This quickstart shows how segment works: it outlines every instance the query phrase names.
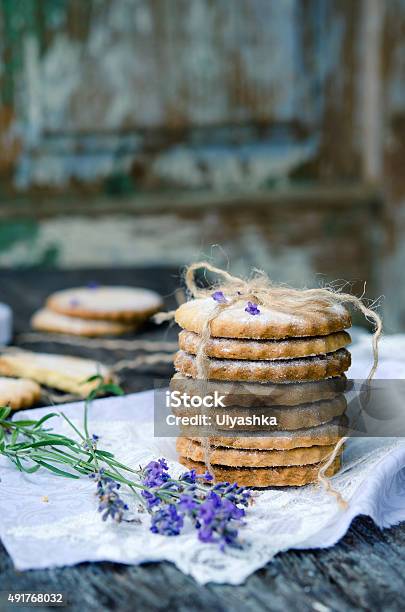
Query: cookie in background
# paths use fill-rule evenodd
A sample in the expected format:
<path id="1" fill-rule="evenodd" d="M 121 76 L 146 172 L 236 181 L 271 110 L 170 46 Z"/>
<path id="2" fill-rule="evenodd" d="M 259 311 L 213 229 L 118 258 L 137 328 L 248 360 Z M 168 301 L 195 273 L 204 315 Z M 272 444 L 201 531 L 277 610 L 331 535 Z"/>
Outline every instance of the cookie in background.
<path id="1" fill-rule="evenodd" d="M 41 397 L 41 387 L 34 381 L 24 378 L 16 378 L 0 377 L 0 407 L 9 407 L 13 410 L 17 410 L 31 407 L 39 401 Z"/>
<path id="2" fill-rule="evenodd" d="M 0 375 L 14 377 L 27 378 L 41 385 L 64 392 L 71 393 L 84 398 L 99 385 L 100 379 L 89 381 L 88 379 L 97 375 L 102 377 L 104 383 L 112 382 L 113 376 L 109 368 L 93 360 L 76 357 L 55 354 L 39 353 L 17 349 L 0 355 Z"/>
<path id="3" fill-rule="evenodd" d="M 148 289 L 116 286 L 100 286 L 95 284 L 90 286 L 62 290 L 50 295 L 46 301 L 45 307 L 34 313 L 31 322 L 32 328 L 37 331 L 89 337 L 96 337 L 120 335 L 136 331 L 143 324 L 154 314 L 161 309 L 163 302 L 160 295 Z"/>

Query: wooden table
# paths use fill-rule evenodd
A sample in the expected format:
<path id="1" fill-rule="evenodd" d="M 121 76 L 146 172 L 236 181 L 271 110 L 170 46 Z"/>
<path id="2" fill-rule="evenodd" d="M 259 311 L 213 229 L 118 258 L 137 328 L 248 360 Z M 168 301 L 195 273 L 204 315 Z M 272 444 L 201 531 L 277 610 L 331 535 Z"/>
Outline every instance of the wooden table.
<path id="1" fill-rule="evenodd" d="M 277 555 L 273 562 L 255 573 L 241 586 L 213 585 L 202 587 L 168 563 L 147 564 L 131 567 L 109 563 L 86 563 L 74 567 L 17 573 L 4 549 L 0 547 L 0 590 L 15 591 L 65 591 L 69 598 L 69 610 L 116 610 L 123 611 L 146 610 L 204 610 L 211 611 L 260 610 L 285 611 L 372 610 L 396 611 L 404 609 L 405 591 L 405 524 L 380 532 L 368 518 L 358 518 L 339 544 L 330 549 L 300 552 L 291 551 Z M 168 308 L 174 306 L 173 290 L 179 285 L 179 271 L 171 269 L 124 269 L 65 271 L 39 270 L 0 271 L 0 299 L 10 304 L 15 312 L 17 340 L 20 333 L 29 330 L 29 316 L 53 290 L 87 283 L 92 280 L 108 284 L 132 284 L 159 290 L 165 297 Z M 95 357 L 108 363 L 126 357 L 128 353 L 69 347 L 48 342 L 23 346 L 30 349 Z M 124 390 L 131 392 L 152 388 L 154 377 L 171 375 L 171 366 L 159 365 L 152 368 L 128 372 L 123 381 Z M 162 338 L 175 339 L 177 330 L 150 326 L 141 335 L 146 338 L 157 340 Z"/>

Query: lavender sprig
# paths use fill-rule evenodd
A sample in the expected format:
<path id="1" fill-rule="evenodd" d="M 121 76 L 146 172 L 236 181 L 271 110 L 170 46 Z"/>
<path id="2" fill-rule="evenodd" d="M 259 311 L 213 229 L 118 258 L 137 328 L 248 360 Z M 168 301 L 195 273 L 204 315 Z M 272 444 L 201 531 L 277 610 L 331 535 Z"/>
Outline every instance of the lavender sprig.
<path id="1" fill-rule="evenodd" d="M 83 432 L 63 413 L 50 413 L 38 420 L 9 420 L 10 408 L 0 408 L 0 454 L 4 455 L 22 472 L 33 473 L 42 467 L 56 475 L 76 479 L 86 475 L 96 482 L 96 493 L 98 500 L 98 508 L 103 520 L 111 519 L 117 522 L 125 520 L 129 507 L 120 494 L 121 485 L 125 486 L 134 496 L 143 509 L 151 514 L 151 532 L 171 537 L 180 534 L 187 525 L 192 525 L 197 532 L 200 541 L 218 544 L 222 551 L 226 546 L 241 546 L 238 529 L 244 524 L 245 510 L 251 500 L 250 490 L 228 483 L 213 483 L 211 473 L 198 475 L 195 470 L 186 471 L 177 479 L 170 475 L 167 461 L 162 458 L 150 462 L 143 468 L 136 470 L 118 461 L 112 453 L 99 448 L 100 437 L 94 433 L 89 434 L 88 413 L 92 399 L 102 391 L 122 395 L 122 390 L 114 385 L 105 385 L 101 377 L 95 376 L 92 380 L 99 379 L 99 383 L 85 402 Z M 54 432 L 46 424 L 53 417 L 62 417 L 76 433 L 78 440 Z"/>
<path id="2" fill-rule="evenodd" d="M 243 487 L 228 482 L 202 485 L 201 481 L 212 483 L 213 478 L 209 472 L 198 476 L 195 470 L 187 471 L 177 480 L 172 478 L 169 473 L 167 464 L 163 458 L 149 463 L 143 471 L 143 484 L 148 487 L 142 494 L 152 515 L 151 532 L 166 535 L 178 535 L 188 519 L 197 531 L 199 540 L 208 543 L 217 543 L 222 551 L 227 546 L 241 546 L 238 529 L 244 524 L 245 510 L 251 500 L 251 493 Z"/>

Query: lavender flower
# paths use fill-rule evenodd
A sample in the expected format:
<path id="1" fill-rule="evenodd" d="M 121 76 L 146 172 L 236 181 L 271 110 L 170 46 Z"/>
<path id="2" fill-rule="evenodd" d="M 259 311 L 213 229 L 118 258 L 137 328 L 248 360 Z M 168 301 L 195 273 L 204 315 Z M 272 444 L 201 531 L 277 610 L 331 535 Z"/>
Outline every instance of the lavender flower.
<path id="1" fill-rule="evenodd" d="M 178 479 L 172 478 L 169 473 L 167 463 L 163 458 L 148 464 L 142 473 L 143 483 L 146 488 L 141 493 L 148 511 L 151 513 L 151 532 L 172 536 L 180 533 L 186 521 L 191 522 L 198 534 L 199 541 L 218 544 L 222 551 L 227 546 L 239 546 L 238 533 L 238 528 L 243 525 L 244 511 L 250 500 L 250 492 L 244 488 L 227 482 L 210 484 L 214 477 L 208 472 L 198 475 L 195 469 L 184 472 Z"/>
<path id="2" fill-rule="evenodd" d="M 152 533 L 170 536 L 175 536 L 180 534 L 186 522 L 194 527 L 201 542 L 214 543 L 224 550 L 226 546 L 240 546 L 238 529 L 244 524 L 245 508 L 250 502 L 250 492 L 243 487 L 226 482 L 211 484 L 212 474 L 199 474 L 193 469 L 185 472 L 178 478 L 171 478 L 166 460 L 161 458 L 150 462 L 141 472 L 143 506 L 151 515 L 151 528 Z M 99 503 L 98 511 L 102 513 L 103 520 L 110 518 L 119 522 L 123 519 L 127 506 L 119 495 L 120 484 L 106 474 L 103 468 L 89 476 L 96 480 Z M 94 434 L 92 439 L 99 437 Z"/>
<path id="3" fill-rule="evenodd" d="M 239 546 L 238 537 L 238 530 L 234 527 L 243 525 L 242 519 L 245 515 L 245 510 L 239 507 L 228 499 L 220 496 L 212 490 L 204 501 L 199 507 L 197 515 L 197 521 L 199 525 L 197 528 L 200 541 L 205 542 L 218 543 L 222 551 L 227 545 L 234 546 Z"/>
<path id="4" fill-rule="evenodd" d="M 221 291 L 215 291 L 212 295 L 211 297 L 217 302 L 220 303 L 226 303 L 227 301 L 227 300 L 223 292 Z"/>
<path id="5" fill-rule="evenodd" d="M 144 475 L 143 484 L 147 487 L 158 487 L 164 484 L 170 477 L 168 473 L 168 467 L 166 461 L 162 458 L 156 461 L 152 461 L 145 467 L 144 471 Z"/>
<path id="6" fill-rule="evenodd" d="M 102 513 L 102 520 L 105 521 L 110 517 L 117 522 L 121 522 L 124 516 L 124 512 L 128 510 L 128 506 L 120 497 L 117 491 L 120 489 L 121 485 L 110 477 L 105 475 L 105 470 L 102 468 L 97 472 L 90 474 L 89 477 L 96 480 L 97 484 L 97 492 L 96 494 L 99 500 L 98 512 Z"/>
<path id="7" fill-rule="evenodd" d="M 155 495 L 154 494 L 147 490 L 143 490 L 141 493 L 142 496 L 145 500 L 147 507 L 148 511 L 149 510 L 156 506 L 160 504 L 161 501 L 160 498 Z"/>
<path id="8" fill-rule="evenodd" d="M 76 298 L 71 298 L 69 301 L 69 305 L 72 307 L 78 307 L 80 304 L 80 300 Z"/>
<path id="9" fill-rule="evenodd" d="M 258 304 L 253 303 L 249 301 L 246 308 L 245 309 L 246 312 L 252 315 L 259 315 L 260 313 L 260 311 L 257 305 Z"/>
<path id="10" fill-rule="evenodd" d="M 82 443 L 83 448 L 87 450 L 95 450 L 97 446 L 97 443 L 100 438 L 101 437 L 96 434 L 92 434 L 92 437 L 86 440 Z"/>
<path id="11" fill-rule="evenodd" d="M 98 281 L 92 280 L 87 283 L 87 287 L 90 289 L 95 289 L 99 288 L 100 284 Z"/>
<path id="12" fill-rule="evenodd" d="M 180 498 L 178 504 L 179 509 L 185 513 L 191 512 L 197 509 L 198 507 L 198 503 L 192 495 L 183 494 Z"/>
<path id="13" fill-rule="evenodd" d="M 184 472 L 180 477 L 180 481 L 183 481 L 187 483 L 193 484 L 195 483 L 197 478 L 197 474 L 195 469 L 192 469 L 192 470 Z"/>
<path id="14" fill-rule="evenodd" d="M 152 515 L 151 531 L 154 533 L 163 535 L 172 536 L 179 535 L 184 523 L 184 516 L 178 513 L 175 504 L 170 504 L 166 507 L 160 509 Z"/>

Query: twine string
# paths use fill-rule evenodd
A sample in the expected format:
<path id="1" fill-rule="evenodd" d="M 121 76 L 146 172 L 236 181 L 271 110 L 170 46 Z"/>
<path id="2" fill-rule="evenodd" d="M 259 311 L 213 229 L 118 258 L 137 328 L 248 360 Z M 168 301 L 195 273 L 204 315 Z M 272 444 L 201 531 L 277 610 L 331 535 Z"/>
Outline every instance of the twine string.
<path id="1" fill-rule="evenodd" d="M 256 269 L 253 276 L 247 280 L 232 275 L 226 271 L 216 267 L 205 261 L 201 261 L 190 265 L 186 271 L 185 278 L 186 287 L 192 298 L 209 297 L 214 289 L 220 291 L 226 296 L 226 301 L 218 303 L 204 322 L 201 332 L 201 338 L 196 357 L 197 378 L 207 382 L 208 376 L 209 361 L 206 351 L 207 343 L 211 337 L 211 323 L 221 312 L 239 302 L 251 301 L 259 305 L 275 309 L 286 310 L 297 315 L 310 311 L 322 315 L 325 309 L 332 306 L 348 304 L 360 311 L 366 319 L 374 324 L 374 332 L 372 337 L 373 361 L 367 380 L 372 380 L 378 365 L 378 343 L 382 333 L 382 321 L 378 313 L 366 306 L 361 298 L 329 287 L 310 289 L 296 289 L 274 284 L 265 273 Z M 337 443 L 328 458 L 321 466 L 318 472 L 318 481 L 324 488 L 327 493 L 335 497 L 340 507 L 344 509 L 348 505 L 340 493 L 333 488 L 326 472 L 335 460 L 348 437 L 342 437 Z M 196 274 L 197 270 L 204 270 L 222 278 L 222 282 L 212 283 L 209 288 L 198 287 L 196 280 Z M 209 459 L 210 447 L 208 438 L 204 438 L 203 444 L 204 448 L 205 462 L 208 470 L 212 472 Z"/>

